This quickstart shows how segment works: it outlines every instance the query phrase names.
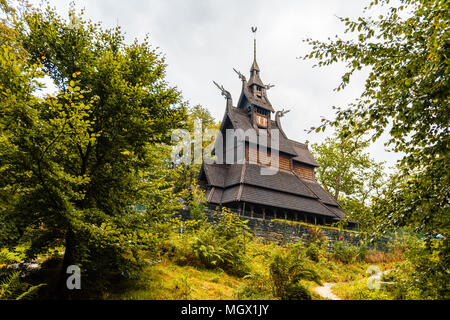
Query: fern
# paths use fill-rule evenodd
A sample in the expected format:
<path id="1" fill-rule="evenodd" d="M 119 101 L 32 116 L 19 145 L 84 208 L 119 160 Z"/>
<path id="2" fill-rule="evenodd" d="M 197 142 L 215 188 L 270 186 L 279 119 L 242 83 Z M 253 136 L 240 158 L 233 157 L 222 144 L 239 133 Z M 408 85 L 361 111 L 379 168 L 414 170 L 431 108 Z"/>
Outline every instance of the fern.
<path id="1" fill-rule="evenodd" d="M 17 254 L 6 249 L 2 249 L 1 251 L 0 249 L 0 265 L 3 264 L 9 265 L 10 264 L 16 263 L 21 261 L 20 257 Z"/>
<path id="2" fill-rule="evenodd" d="M 38 284 L 40 285 L 32 286 L 26 291 L 19 295 L 16 299 L 16 300 L 29 299 L 30 299 L 36 296 L 37 293 L 39 288 L 46 285 L 47 284 Z"/>
<path id="3" fill-rule="evenodd" d="M 18 300 L 26 298 L 32 298 L 37 292 L 39 288 L 46 284 L 40 284 L 35 286 L 31 286 L 30 284 L 22 282 L 20 279 L 20 271 L 15 271 L 5 277 L 0 283 L 0 300 Z"/>

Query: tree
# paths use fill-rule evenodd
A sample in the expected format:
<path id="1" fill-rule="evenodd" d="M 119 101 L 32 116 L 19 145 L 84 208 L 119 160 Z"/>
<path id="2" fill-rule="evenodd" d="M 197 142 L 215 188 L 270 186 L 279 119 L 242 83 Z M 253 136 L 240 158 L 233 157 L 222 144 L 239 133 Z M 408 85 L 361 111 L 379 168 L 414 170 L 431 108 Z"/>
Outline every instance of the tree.
<path id="1" fill-rule="evenodd" d="M 199 139 L 199 147 L 201 144 L 201 154 L 211 144 L 217 135 L 217 132 L 220 126 L 211 114 L 208 109 L 200 105 L 196 105 L 187 109 L 186 129 L 189 131 L 191 138 L 194 142 L 191 146 L 191 155 L 193 155 L 197 146 L 194 146 L 196 139 Z M 178 189 L 183 190 L 181 189 L 191 190 L 190 198 L 192 198 L 195 192 L 192 188 L 196 187 L 196 180 L 200 174 L 201 163 L 196 163 L 192 161 L 189 163 L 181 163 L 177 164 L 177 168 L 181 171 L 180 179 L 176 184 Z M 205 134 L 209 130 L 212 134 Z M 208 139 L 212 137 L 212 141 Z"/>
<path id="2" fill-rule="evenodd" d="M 383 176 L 383 163 L 378 163 L 369 156 L 364 150 L 368 147 L 369 143 L 360 137 L 352 138 L 348 137 L 344 138 L 337 134 L 332 138 L 326 138 L 324 143 L 320 144 L 313 144 L 311 149 L 320 166 L 316 170 L 317 178 L 327 191 L 331 193 L 336 200 L 340 199 L 341 194 L 357 197 L 361 202 L 365 203 L 370 199 L 370 195 L 380 190 L 382 183 L 381 179 Z"/>
<path id="3" fill-rule="evenodd" d="M 83 19 L 83 11 L 74 23 L 64 21 L 51 7 L 42 9 L 23 8 L 20 14 L 10 14 L 7 22 L 15 32 L 15 39 L 3 43 L 0 52 L 0 101 L 1 111 L 0 130 L 2 145 L 0 152 L 0 190 L 2 205 L 0 213 L 0 239 L 3 245 L 11 246 L 24 241 L 31 242 L 29 257 L 45 251 L 51 246 L 64 244 L 65 252 L 61 271 L 60 292 L 64 298 L 68 293 L 65 288 L 66 267 L 70 265 L 80 265 L 84 280 L 83 293 L 100 293 L 111 277 L 131 276 L 140 264 L 140 249 L 151 250 L 163 229 L 167 216 L 180 207 L 180 195 L 172 191 L 177 172 L 171 169 L 170 154 L 170 130 L 181 125 L 186 113 L 178 90 L 168 85 L 165 79 L 165 58 L 149 45 L 148 38 L 126 45 L 120 27 L 109 30 Z M 45 74 L 53 80 L 58 89 L 56 95 L 37 98 L 34 93 L 41 86 L 36 82 Z M 11 44 L 19 44 L 26 54 L 24 59 L 18 58 Z"/>
<path id="4" fill-rule="evenodd" d="M 389 7 L 390 0 L 375 0 L 370 3 L 366 10 L 379 9 L 385 13 L 377 18 L 363 16 L 354 21 L 347 18 L 339 18 L 347 26 L 346 33 L 356 33 L 357 40 L 345 40 L 338 36 L 333 40 L 326 42 L 309 39 L 305 40 L 312 46 L 312 51 L 303 58 L 318 59 L 318 66 L 326 66 L 340 61 L 345 62 L 348 69 L 336 90 L 344 89 L 356 71 L 367 68 L 369 72 L 361 97 L 349 106 L 337 108 L 335 120 L 327 120 L 315 130 L 320 130 L 329 125 L 339 126 L 345 121 L 352 127 L 351 131 L 358 133 L 372 130 L 374 141 L 387 129 L 391 137 L 389 144 L 395 151 L 400 151 L 406 154 L 398 166 L 402 172 L 401 183 L 394 194 L 385 199 L 385 212 L 389 212 L 385 226 L 410 226 L 419 231 L 430 233 L 434 231 L 449 233 L 450 184 L 449 173 L 449 148 L 450 144 L 449 131 L 450 110 L 449 97 L 450 90 L 448 58 L 450 54 L 448 2 L 443 0 L 425 1 L 400 0 L 398 5 Z"/>
<path id="5" fill-rule="evenodd" d="M 316 170 L 316 175 L 317 179 L 324 187 L 342 206 L 347 215 L 347 219 L 359 222 L 361 229 L 366 230 L 371 229 L 376 222 L 369 209 L 374 197 L 379 196 L 382 192 L 384 184 L 384 163 L 378 163 L 369 156 L 365 151 L 369 144 L 364 135 L 352 136 L 343 137 L 338 129 L 334 136 L 325 140 L 323 144 L 313 144 L 311 149 L 316 159 L 320 166 Z"/>
<path id="6" fill-rule="evenodd" d="M 309 39 L 305 40 L 312 46 L 312 51 L 303 58 L 318 59 L 318 66 L 324 66 L 339 62 L 345 62 L 348 70 L 343 74 L 337 90 L 345 88 L 355 72 L 364 68 L 369 69 L 364 90 L 356 101 L 348 106 L 337 108 L 335 120 L 327 120 L 315 130 L 324 130 L 327 125 L 338 126 L 346 122 L 352 127 L 343 132 L 344 136 L 350 132 L 357 133 L 373 130 L 373 141 L 387 130 L 391 137 L 388 144 L 393 150 L 406 153 L 398 165 L 400 172 L 381 197 L 373 203 L 372 212 L 382 217 L 377 230 L 377 235 L 401 227 L 425 234 L 427 244 L 420 254 L 427 259 L 408 259 L 412 266 L 410 275 L 414 280 L 407 283 L 418 290 L 424 298 L 442 298 L 448 296 L 450 253 L 449 237 L 450 231 L 450 163 L 449 159 L 450 137 L 450 86 L 449 75 L 450 37 L 448 0 L 400 0 L 393 6 L 389 0 L 372 0 L 366 10 L 378 9 L 384 13 L 376 18 L 363 16 L 355 20 L 339 18 L 347 26 L 346 33 L 354 33 L 357 40 L 345 40 L 338 36 L 333 40 L 325 42 Z M 432 239 L 435 233 L 445 234 L 446 238 L 442 240 Z M 426 290 L 429 285 L 440 287 L 435 290 Z"/>

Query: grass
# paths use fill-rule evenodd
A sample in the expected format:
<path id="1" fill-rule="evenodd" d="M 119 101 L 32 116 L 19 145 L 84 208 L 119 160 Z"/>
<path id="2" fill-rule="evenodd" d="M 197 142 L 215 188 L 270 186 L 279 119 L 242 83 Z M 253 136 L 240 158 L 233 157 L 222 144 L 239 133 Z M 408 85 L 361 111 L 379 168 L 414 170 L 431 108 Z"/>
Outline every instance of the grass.
<path id="1" fill-rule="evenodd" d="M 238 287 L 246 283 L 246 279 L 230 276 L 220 270 L 212 270 L 200 269 L 190 266 L 179 266 L 167 260 L 156 265 L 146 267 L 142 279 L 123 283 L 117 292 L 105 295 L 105 299 L 162 300 L 229 300 L 236 299 L 235 290 Z"/>
<path id="2" fill-rule="evenodd" d="M 354 281 L 338 283 L 331 289 L 333 293 L 342 299 L 347 300 L 391 300 L 395 298 L 382 286 L 378 289 L 369 289 L 367 283 L 369 277 L 364 277 L 364 278 Z"/>
<path id="3" fill-rule="evenodd" d="M 268 266 L 274 250 L 289 250 L 274 243 L 257 240 L 253 240 L 249 243 L 247 252 L 251 273 L 250 277 L 239 277 L 230 275 L 219 269 L 212 270 L 190 265 L 178 265 L 167 256 L 163 257 L 159 264 L 146 266 L 140 279 L 122 283 L 104 296 L 105 299 L 162 300 L 197 300 L 272 299 L 278 299 L 272 294 L 268 278 Z M 359 289 L 362 293 L 367 279 L 366 271 L 370 264 L 363 262 L 357 262 L 350 264 L 344 264 L 329 257 L 321 257 L 319 262 L 312 262 L 315 270 L 320 274 L 323 283 L 330 282 L 338 284 L 332 289 L 336 295 L 343 299 L 355 299 L 359 297 Z M 317 300 L 324 299 L 313 291 L 318 285 L 314 282 L 304 281 L 313 298 Z M 239 295 L 248 287 L 253 288 L 254 293 L 246 296 Z M 386 270 L 392 267 L 392 263 L 379 263 L 381 270 Z M 253 274 L 261 275 L 260 283 L 255 285 Z"/>
<path id="4" fill-rule="evenodd" d="M 104 299 L 143 300 L 223 300 L 246 299 L 279 299 L 273 295 L 269 277 L 269 267 L 274 252 L 289 252 L 289 248 L 276 243 L 254 238 L 248 243 L 246 255 L 250 272 L 249 276 L 241 277 L 228 274 L 220 269 L 207 269 L 191 264 L 181 265 L 168 253 L 161 258 L 159 263 L 147 265 L 138 279 L 124 281 L 116 284 L 103 295 Z M 348 264 L 344 264 L 322 249 L 318 263 L 308 260 L 308 264 L 321 276 L 322 283 L 337 283 L 332 289 L 333 293 L 343 299 L 390 299 L 389 293 L 382 290 L 368 290 L 366 269 L 371 265 L 377 264 L 381 270 L 393 269 L 394 265 L 402 263 L 402 256 L 401 252 L 382 253 L 375 250 L 369 250 L 364 261 L 356 261 Z M 48 254 L 39 257 L 39 262 L 43 263 L 42 268 L 32 279 L 35 283 L 47 282 L 48 288 L 41 290 L 44 295 L 40 298 L 45 298 L 45 291 L 55 286 L 60 265 L 63 248 L 58 248 Z M 24 249 L 20 248 L 11 253 L 2 249 L 3 261 L 0 261 L 0 266 L 14 262 L 20 258 Z M 313 290 L 318 285 L 313 282 L 303 281 L 314 299 L 318 300 L 323 299 Z"/>

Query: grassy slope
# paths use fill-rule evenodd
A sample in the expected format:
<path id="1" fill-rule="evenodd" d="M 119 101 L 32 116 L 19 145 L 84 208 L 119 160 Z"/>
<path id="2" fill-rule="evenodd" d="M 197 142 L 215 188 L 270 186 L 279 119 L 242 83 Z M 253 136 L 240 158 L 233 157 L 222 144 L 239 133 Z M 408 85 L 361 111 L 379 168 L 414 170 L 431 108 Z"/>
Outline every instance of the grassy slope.
<path id="1" fill-rule="evenodd" d="M 146 267 L 143 278 L 138 281 L 124 283 L 113 292 L 106 294 L 105 299 L 154 299 L 159 300 L 204 299 L 209 300 L 238 299 L 237 294 L 240 288 L 251 281 L 247 279 L 229 275 L 221 270 L 209 270 L 192 266 L 181 266 L 174 264 L 169 258 L 165 257 L 157 264 Z M 315 269 L 321 275 L 323 283 L 328 282 L 338 283 L 332 291 L 338 296 L 344 299 L 349 298 L 354 298 L 354 294 L 349 294 L 347 287 L 353 283 L 362 284 L 366 279 L 366 271 L 369 264 L 361 262 L 346 265 L 324 257 L 320 262 L 315 263 Z M 267 275 L 270 258 L 274 250 L 285 250 L 276 244 L 264 244 L 258 241 L 252 241 L 248 249 L 249 261 L 252 272 L 261 272 Z M 314 299 L 322 299 L 312 289 L 318 285 L 310 282 L 305 282 Z M 382 270 L 390 269 L 392 264 L 378 264 Z M 275 299 L 272 295 L 266 296 L 267 299 Z"/>

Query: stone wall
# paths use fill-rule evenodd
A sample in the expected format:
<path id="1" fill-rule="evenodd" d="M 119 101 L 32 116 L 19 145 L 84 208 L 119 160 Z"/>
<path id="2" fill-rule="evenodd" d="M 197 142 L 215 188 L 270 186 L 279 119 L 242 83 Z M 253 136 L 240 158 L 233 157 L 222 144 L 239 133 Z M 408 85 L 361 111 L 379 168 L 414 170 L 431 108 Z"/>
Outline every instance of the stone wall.
<path id="1" fill-rule="evenodd" d="M 264 219 L 246 216 L 240 216 L 242 220 L 247 220 L 247 224 L 254 235 L 259 238 L 284 244 L 285 243 L 295 243 L 300 242 L 307 243 L 309 238 L 310 229 L 319 228 L 324 237 L 329 249 L 331 249 L 335 242 L 342 239 L 355 246 L 359 245 L 362 240 L 364 235 L 358 232 L 349 230 L 340 230 L 336 228 L 321 226 L 307 225 L 303 223 L 298 223 L 290 221 Z M 381 250 L 387 250 L 388 238 L 378 240 L 369 246 Z M 181 214 L 182 219 L 189 219 L 189 212 L 184 210 Z M 207 215 L 210 222 L 214 222 L 211 212 L 207 209 Z"/>

